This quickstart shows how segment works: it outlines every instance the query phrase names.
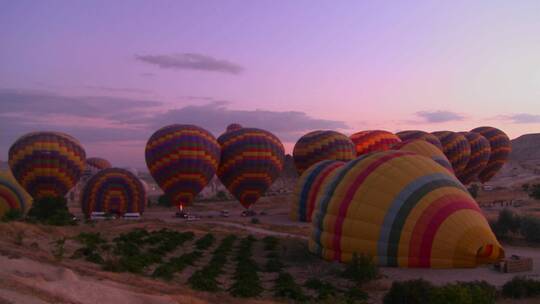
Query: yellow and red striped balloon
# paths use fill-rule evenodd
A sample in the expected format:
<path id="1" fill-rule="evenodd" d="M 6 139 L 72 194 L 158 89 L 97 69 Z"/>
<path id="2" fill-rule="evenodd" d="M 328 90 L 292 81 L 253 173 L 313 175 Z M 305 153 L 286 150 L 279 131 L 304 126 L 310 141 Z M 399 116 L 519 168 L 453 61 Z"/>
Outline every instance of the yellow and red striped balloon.
<path id="1" fill-rule="evenodd" d="M 328 260 L 336 260 L 349 263 L 354 253 L 371 256 L 378 265 L 404 267 L 448 268 L 474 267 L 480 264 L 492 263 L 504 257 L 504 251 L 491 230 L 487 220 L 465 187 L 448 170 L 426 157 L 414 153 L 394 150 L 365 155 L 351 161 L 334 172 L 323 192 L 319 196 L 317 207 L 312 216 L 312 226 L 309 247 L 310 251 Z"/>
<path id="2" fill-rule="evenodd" d="M 5 213 L 12 209 L 19 210 L 22 214 L 29 210 L 32 204 L 32 200 L 30 196 L 18 183 L 12 175 L 9 170 L 0 171 L 0 220 L 4 215 Z"/>
<path id="3" fill-rule="evenodd" d="M 425 140 L 419 139 L 411 140 L 404 141 L 393 146 L 394 150 L 406 151 L 416 153 L 427 157 L 431 159 L 445 168 L 451 173 L 454 174 L 452 166 L 448 159 L 442 151 L 438 148 Z"/>
<path id="4" fill-rule="evenodd" d="M 373 152 L 390 150 L 392 146 L 397 143 L 401 142 L 400 138 L 394 134 L 390 132 L 382 130 L 368 130 L 366 131 L 361 131 L 353 134 L 350 137 L 355 146 L 357 156 Z"/>
<path id="5" fill-rule="evenodd" d="M 248 208 L 256 202 L 266 191 L 279 175 L 283 169 L 284 161 L 284 148 L 281 142 L 276 136 L 269 132 L 264 130 L 253 128 L 243 128 L 222 134 L 218 139 L 222 151 L 221 162 L 217 171 L 217 175 L 225 187 L 229 190 L 232 195 L 236 197 L 245 208 Z"/>
<path id="6" fill-rule="evenodd" d="M 509 139 L 507 135 L 502 131 L 496 128 L 492 127 L 479 127 L 470 131 L 473 132 L 478 133 L 485 137 L 490 143 L 491 152 L 489 160 L 486 166 L 482 172 L 478 176 L 479 180 L 484 183 L 488 181 L 496 175 L 503 166 L 508 160 L 511 149 L 511 144 Z"/>
<path id="7" fill-rule="evenodd" d="M 457 177 L 461 182 L 466 185 L 476 180 L 478 176 L 485 168 L 489 160 L 491 152 L 490 144 L 488 140 L 483 136 L 478 133 L 470 132 L 461 132 L 459 133 L 466 137 L 469 143 L 471 149 L 471 153 L 470 158 L 467 165 L 462 174 Z"/>
<path id="8" fill-rule="evenodd" d="M 58 132 L 36 132 L 27 134 L 18 139 L 11 147 L 9 151 L 9 165 L 13 174 L 21 186 L 36 200 L 47 196 L 54 197 L 62 197 L 77 183 L 85 167 L 85 151 L 78 140 L 69 135 Z"/>
<path id="9" fill-rule="evenodd" d="M 147 202 L 146 192 L 142 183 L 134 174 L 127 170 L 118 168 L 107 168 L 100 171 L 89 179 L 83 191 L 81 198 L 81 204 L 83 213 L 88 217 L 94 212 L 100 212 L 120 214 L 131 213 L 143 213 Z"/>
<path id="10" fill-rule="evenodd" d="M 466 137 L 458 133 L 450 131 L 439 131 L 431 133 L 439 138 L 443 146 L 443 151 L 452 165 L 454 172 L 456 176 L 461 176 L 465 169 L 469 160 L 471 152 L 469 143 Z"/>
<path id="11" fill-rule="evenodd" d="M 417 139 L 421 139 L 426 141 L 434 145 L 442 151 L 443 151 L 443 147 L 438 137 L 430 133 L 422 131 L 416 130 L 404 130 L 406 131 L 401 131 L 395 134 L 403 141 L 405 141 Z"/>
<path id="12" fill-rule="evenodd" d="M 294 192 L 294 196 L 289 215 L 292 221 L 311 222 L 312 213 L 315 208 L 316 201 L 325 185 L 325 181 L 328 180 L 332 173 L 345 164 L 345 162 L 333 160 L 324 160 L 313 165 L 306 170 L 304 172 L 297 181 L 296 187 Z"/>
<path id="13" fill-rule="evenodd" d="M 356 154 L 353 142 L 345 135 L 335 131 L 325 130 L 318 130 L 306 134 L 299 139 L 295 145 L 293 151 L 293 156 L 298 175 L 300 175 L 308 168 L 314 164 L 324 160 L 331 160 L 348 161 L 354 159 Z"/>

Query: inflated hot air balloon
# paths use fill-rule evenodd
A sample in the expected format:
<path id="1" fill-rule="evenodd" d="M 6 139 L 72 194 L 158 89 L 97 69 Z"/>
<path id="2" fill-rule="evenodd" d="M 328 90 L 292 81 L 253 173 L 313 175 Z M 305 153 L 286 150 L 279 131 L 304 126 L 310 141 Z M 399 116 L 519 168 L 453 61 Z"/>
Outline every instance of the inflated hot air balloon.
<path id="1" fill-rule="evenodd" d="M 349 162 L 334 172 L 317 203 L 317 207 L 312 216 L 312 228 L 309 243 L 310 251 L 328 260 L 335 260 L 349 262 L 354 254 L 371 256 L 377 264 L 383 266 L 445 268 L 474 267 L 480 264 L 495 262 L 504 256 L 504 251 L 492 231 L 484 215 L 465 187 L 443 167 L 426 157 L 414 153 L 402 151 L 386 151 L 366 155 Z"/>
<path id="2" fill-rule="evenodd" d="M 492 127 L 479 127 L 470 131 L 483 135 L 490 143 L 491 152 L 489 160 L 484 170 L 480 172 L 478 176 L 479 180 L 483 183 L 489 181 L 503 166 L 507 161 L 509 157 L 511 150 L 511 144 L 509 139 L 507 135 L 502 131 L 496 128 Z"/>
<path id="3" fill-rule="evenodd" d="M 112 213 L 122 215 L 126 213 L 143 213 L 147 202 L 145 189 L 139 179 L 130 171 L 118 168 L 107 168 L 100 171 L 89 179 L 83 190 L 81 198 L 82 210 L 84 214 L 88 217 L 94 212 L 99 212 Z"/>
<path id="4" fill-rule="evenodd" d="M 107 160 L 102 158 L 96 157 L 86 158 L 86 163 L 87 169 L 89 169 L 97 171 L 112 167 L 111 163 Z"/>
<path id="5" fill-rule="evenodd" d="M 456 176 L 461 176 L 465 169 L 469 160 L 471 151 L 469 143 L 466 137 L 461 134 L 455 132 L 447 131 L 440 131 L 431 133 L 439 138 L 443 146 L 443 151 L 452 165 L 454 172 Z"/>
<path id="6" fill-rule="evenodd" d="M 30 209 L 32 202 L 30 195 L 21 187 L 12 175 L 9 170 L 2 170 L 0 173 L 0 220 L 4 215 L 5 213 L 12 209 L 18 210 L 22 213 L 24 213 Z"/>
<path id="7" fill-rule="evenodd" d="M 379 130 L 368 130 L 358 132 L 350 136 L 350 140 L 351 139 L 355 146 L 357 156 L 373 152 L 380 151 L 385 151 L 391 149 L 392 146 L 401 141 L 399 137 L 392 133 L 387 131 Z"/>
<path id="8" fill-rule="evenodd" d="M 243 128 L 243 126 L 237 123 L 232 123 L 227 126 L 226 131 L 227 132 L 238 130 L 242 128 Z"/>
<path id="9" fill-rule="evenodd" d="M 411 140 L 404 141 L 393 146 L 393 150 L 407 151 L 419 154 L 427 157 L 444 167 L 451 173 L 454 174 L 454 172 L 451 164 L 443 152 L 438 148 L 425 140 L 419 139 Z"/>
<path id="10" fill-rule="evenodd" d="M 440 141 L 437 136 L 433 135 L 433 134 L 422 131 L 416 130 L 407 130 L 396 133 L 396 134 L 402 141 L 406 141 L 416 139 L 421 139 L 427 141 L 432 144 L 434 145 L 442 151 L 443 151 L 443 147 Z"/>
<path id="11" fill-rule="evenodd" d="M 325 181 L 328 180 L 332 173 L 345 164 L 345 162 L 333 160 L 324 160 L 313 165 L 306 170 L 298 179 L 294 193 L 293 203 L 291 204 L 290 215 L 292 221 L 311 222 L 312 213 L 315 208 L 315 204 L 320 192 L 321 192 L 325 185 Z"/>
<path id="12" fill-rule="evenodd" d="M 470 146 L 471 152 L 470 158 L 467 165 L 462 174 L 457 177 L 464 185 L 466 185 L 476 180 L 480 172 L 482 172 L 488 163 L 491 152 L 490 144 L 488 140 L 483 136 L 478 133 L 470 132 L 461 132 L 459 133 L 466 137 L 468 141 Z"/>
<path id="13" fill-rule="evenodd" d="M 323 160 L 331 160 L 348 161 L 354 159 L 356 154 L 354 145 L 350 139 L 345 135 L 338 132 L 326 130 L 320 130 L 308 133 L 301 137 L 294 146 L 293 153 L 293 157 L 298 174 L 301 175 L 307 168 L 316 163 Z"/>
<path id="14" fill-rule="evenodd" d="M 27 134 L 18 139 L 11 147 L 9 151 L 9 165 L 13 174 L 21 186 L 36 200 L 47 196 L 54 197 L 62 197 L 77 183 L 85 166 L 85 151 L 79 142 L 71 136 L 60 132 L 36 132 Z"/>
<path id="15" fill-rule="evenodd" d="M 182 125 L 177 124 L 164 127 L 155 132 L 147 142 L 145 153 L 147 166 L 153 178 L 169 198 L 181 209 L 192 202 L 195 197 L 208 183 L 214 175 L 220 160 L 220 147 L 213 135 L 204 129 L 193 125 Z"/>
<path id="16" fill-rule="evenodd" d="M 217 139 L 221 146 L 222 155 L 217 174 L 224 186 L 229 190 L 232 195 L 236 197 L 245 208 L 250 208 L 266 191 L 282 171 L 284 163 L 284 148 L 281 142 L 276 136 L 269 132 L 264 130 L 253 128 L 243 128 L 241 129 L 224 133 Z"/>

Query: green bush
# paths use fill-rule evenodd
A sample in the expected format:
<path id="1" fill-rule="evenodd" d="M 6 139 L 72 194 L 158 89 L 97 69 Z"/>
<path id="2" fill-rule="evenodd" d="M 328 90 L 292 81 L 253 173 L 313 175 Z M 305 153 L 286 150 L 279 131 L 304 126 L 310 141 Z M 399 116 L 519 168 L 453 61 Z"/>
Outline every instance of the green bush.
<path id="1" fill-rule="evenodd" d="M 253 243 L 257 241 L 253 236 L 249 235 L 241 240 L 239 246 L 237 247 L 237 251 L 235 259 L 237 262 L 236 268 L 233 277 L 234 282 L 228 291 L 235 297 L 242 297 L 244 298 L 257 296 L 263 291 L 257 271 L 258 271 L 258 267 L 256 263 L 252 258 L 252 251 Z"/>
<path id="2" fill-rule="evenodd" d="M 62 197 L 45 197 L 34 202 L 32 206 L 27 215 L 29 220 L 38 222 L 49 225 L 61 226 L 72 225 L 77 223 L 73 220 L 74 216 L 69 213 L 66 200 Z"/>
<path id="3" fill-rule="evenodd" d="M 267 236 L 262 239 L 262 240 L 264 244 L 264 250 L 267 251 L 273 251 L 277 249 L 279 244 L 279 239 L 275 237 L 271 236 Z"/>
<path id="4" fill-rule="evenodd" d="M 521 219 L 521 223 L 520 232 L 525 238 L 527 241 L 532 242 L 540 242 L 540 219 L 530 216 L 526 216 Z"/>
<path id="5" fill-rule="evenodd" d="M 212 246 L 215 241 L 215 238 L 213 234 L 212 233 L 208 233 L 202 237 L 195 242 L 195 245 L 198 250 L 205 250 Z"/>
<path id="6" fill-rule="evenodd" d="M 335 298 L 338 294 L 338 289 L 331 284 L 331 283 L 324 281 L 322 281 L 316 278 L 312 278 L 307 280 L 304 284 L 305 287 L 313 290 L 317 291 L 317 299 L 320 300 L 324 300 L 330 298 Z"/>
<path id="7" fill-rule="evenodd" d="M 275 281 L 274 290 L 274 297 L 285 298 L 290 299 L 299 302 L 305 302 L 309 299 L 303 292 L 301 287 L 295 282 L 293 277 L 289 273 L 281 272 Z"/>
<path id="8" fill-rule="evenodd" d="M 268 259 L 265 265 L 264 271 L 269 272 L 279 272 L 283 269 L 284 265 L 279 258 L 271 258 L 269 259 Z"/>
<path id="9" fill-rule="evenodd" d="M 517 299 L 524 298 L 540 296 L 540 281 L 526 278 L 522 277 L 515 277 L 510 281 L 509 281 L 503 285 L 502 290 L 502 295 L 507 298 L 513 298 Z"/>
<path id="10" fill-rule="evenodd" d="M 401 282 L 395 281 L 388 292 L 384 297 L 383 302 L 385 304 L 419 304 L 430 303 L 431 295 L 433 289 L 433 285 L 429 282 L 422 279 L 416 279 L 418 280 L 413 280 Z"/>
<path id="11" fill-rule="evenodd" d="M 345 299 L 345 302 L 348 304 L 362 303 L 366 303 L 369 297 L 367 293 L 364 291 L 354 286 L 353 286 L 346 291 L 344 295 Z"/>
<path id="12" fill-rule="evenodd" d="M 157 204 L 159 206 L 165 207 L 169 207 L 173 206 L 172 202 L 169 197 L 165 194 L 159 196 Z"/>
<path id="13" fill-rule="evenodd" d="M 21 210 L 20 209 L 16 209 L 12 208 L 5 212 L 1 219 L 3 222 L 7 222 L 14 221 L 21 219 L 23 216 L 23 214 Z"/>
<path id="14" fill-rule="evenodd" d="M 359 256 L 355 253 L 350 263 L 346 267 L 341 276 L 358 283 L 363 283 L 372 280 L 376 278 L 378 274 L 378 270 L 375 264 L 373 263 L 372 258 L 365 255 L 361 255 Z"/>

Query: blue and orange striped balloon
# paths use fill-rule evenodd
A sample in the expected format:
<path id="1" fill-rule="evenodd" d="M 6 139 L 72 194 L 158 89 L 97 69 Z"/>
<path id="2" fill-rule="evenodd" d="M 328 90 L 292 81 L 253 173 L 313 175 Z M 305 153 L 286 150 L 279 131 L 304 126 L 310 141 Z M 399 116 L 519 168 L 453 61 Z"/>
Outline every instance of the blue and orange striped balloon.
<path id="1" fill-rule="evenodd" d="M 145 153 L 147 166 L 152 176 L 166 194 L 177 206 L 182 207 L 191 203 L 195 197 L 209 182 L 215 173 L 220 161 L 220 147 L 213 135 L 204 129 L 197 126 L 176 124 L 164 127 L 155 132 L 147 142 Z"/>
<path id="2" fill-rule="evenodd" d="M 101 170 L 112 167 L 111 163 L 107 160 L 102 158 L 96 157 L 86 158 L 86 166 L 95 170 Z"/>
<path id="3" fill-rule="evenodd" d="M 22 213 L 24 213 L 30 209 L 32 202 L 30 195 L 21 187 L 12 175 L 9 170 L 0 171 L 0 220 L 4 214 L 10 210 L 14 209 L 18 210 Z"/>
<path id="4" fill-rule="evenodd" d="M 86 156 L 85 151 L 78 140 L 69 135 L 58 132 L 33 132 L 25 135 L 18 139 L 11 147 L 9 151 L 9 165 L 13 174 L 21 186 L 36 200 L 45 197 L 63 197 L 78 181 L 85 167 L 85 162 Z"/>
<path id="5" fill-rule="evenodd" d="M 146 192 L 144 187 L 140 180 L 132 173 L 127 170 L 118 168 L 107 168 L 100 171 L 89 179 L 83 190 L 81 197 L 81 204 L 83 213 L 88 217 L 94 212 L 100 212 L 121 214 L 130 213 L 143 213 L 147 202 Z"/>
<path id="6" fill-rule="evenodd" d="M 489 160 L 491 152 L 490 144 L 488 140 L 483 136 L 478 133 L 470 132 L 459 132 L 467 138 L 471 149 L 471 153 L 470 158 L 466 167 L 461 175 L 457 176 L 462 183 L 466 185 L 476 180 L 479 174 L 483 171 L 487 164 Z"/>
<path id="7" fill-rule="evenodd" d="M 324 160 L 331 160 L 348 161 L 354 159 L 356 154 L 353 142 L 345 135 L 335 131 L 325 130 L 318 130 L 306 134 L 299 139 L 295 145 L 293 151 L 293 156 L 298 175 L 300 175 L 308 168 L 314 164 Z"/>
<path id="8" fill-rule="evenodd" d="M 469 143 L 466 137 L 458 133 L 450 131 L 439 131 L 437 132 L 433 132 L 432 134 L 438 137 L 441 142 L 443 146 L 443 151 L 452 165 L 454 172 L 456 176 L 461 176 L 463 173 L 466 167 L 470 157 L 471 151 Z"/>
<path id="9" fill-rule="evenodd" d="M 484 183 L 488 181 L 499 172 L 499 171 L 508 160 L 511 149 L 511 144 L 510 140 L 506 134 L 502 131 L 496 128 L 492 127 L 479 127 L 470 131 L 473 132 L 478 133 L 485 137 L 490 143 L 491 152 L 490 157 L 488 163 L 483 171 L 478 176 L 480 181 Z"/>
<path id="10" fill-rule="evenodd" d="M 264 130 L 253 128 L 243 128 L 238 130 L 227 132 L 221 135 L 218 139 L 222 152 L 221 161 L 217 173 L 218 177 L 231 194 L 235 196 L 244 207 L 248 208 L 256 202 L 266 191 L 280 174 L 283 168 L 284 162 L 284 148 L 281 142 L 276 136 L 269 132 Z"/>
<path id="11" fill-rule="evenodd" d="M 401 142 L 400 138 L 394 134 L 390 132 L 382 130 L 368 130 L 366 131 L 362 131 L 352 134 L 350 137 L 355 146 L 356 151 L 356 155 L 359 156 L 373 152 L 390 150 L 392 146 L 397 143 Z"/>
<path id="12" fill-rule="evenodd" d="M 422 131 L 416 130 L 404 130 L 406 131 L 401 131 L 395 134 L 403 141 L 405 141 L 417 139 L 421 139 L 426 141 L 434 145 L 442 151 L 443 151 L 443 147 L 438 137 L 430 133 Z"/>

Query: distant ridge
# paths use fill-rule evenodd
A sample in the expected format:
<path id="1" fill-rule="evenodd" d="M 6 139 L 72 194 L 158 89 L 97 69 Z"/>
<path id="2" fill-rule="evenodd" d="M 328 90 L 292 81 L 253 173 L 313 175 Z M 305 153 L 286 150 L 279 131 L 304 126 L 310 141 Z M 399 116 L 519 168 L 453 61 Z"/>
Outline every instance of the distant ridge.
<path id="1" fill-rule="evenodd" d="M 512 151 L 510 157 L 513 160 L 517 161 L 521 161 L 540 160 L 540 133 L 535 133 L 531 134 L 526 134 L 519 137 L 511 141 L 512 147 Z"/>

